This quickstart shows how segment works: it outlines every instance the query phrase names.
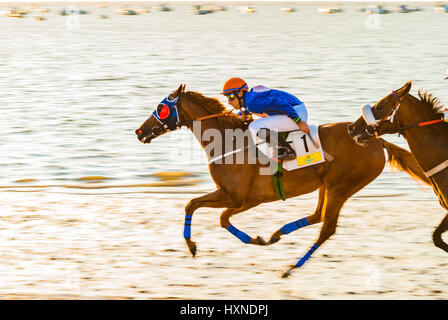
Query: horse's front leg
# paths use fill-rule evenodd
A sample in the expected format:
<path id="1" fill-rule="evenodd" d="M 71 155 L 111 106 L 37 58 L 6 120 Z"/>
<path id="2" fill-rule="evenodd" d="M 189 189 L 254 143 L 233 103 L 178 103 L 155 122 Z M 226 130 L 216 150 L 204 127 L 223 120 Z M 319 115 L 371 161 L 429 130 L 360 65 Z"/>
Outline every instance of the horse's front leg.
<path id="1" fill-rule="evenodd" d="M 194 258 L 195 254 L 196 256 L 197 248 L 196 243 L 191 240 L 191 226 L 193 214 L 195 210 L 201 207 L 221 208 L 226 207 L 233 207 L 234 205 L 233 201 L 230 198 L 222 189 L 220 189 L 213 192 L 197 198 L 192 199 L 185 208 L 185 214 L 184 237 L 190 251 Z"/>

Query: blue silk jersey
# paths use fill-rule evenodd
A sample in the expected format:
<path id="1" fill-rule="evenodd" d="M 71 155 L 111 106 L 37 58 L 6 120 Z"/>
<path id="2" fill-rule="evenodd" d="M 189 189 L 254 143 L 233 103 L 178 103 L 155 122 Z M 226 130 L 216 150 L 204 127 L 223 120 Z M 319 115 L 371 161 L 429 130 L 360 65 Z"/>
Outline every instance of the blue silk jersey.
<path id="1" fill-rule="evenodd" d="M 279 90 L 265 88 L 265 90 L 260 91 L 252 89 L 244 94 L 243 99 L 246 108 L 252 113 L 256 113 L 261 114 L 265 113 L 269 115 L 286 115 L 297 122 L 301 119 L 293 107 L 303 103 L 297 97 L 287 92 Z"/>

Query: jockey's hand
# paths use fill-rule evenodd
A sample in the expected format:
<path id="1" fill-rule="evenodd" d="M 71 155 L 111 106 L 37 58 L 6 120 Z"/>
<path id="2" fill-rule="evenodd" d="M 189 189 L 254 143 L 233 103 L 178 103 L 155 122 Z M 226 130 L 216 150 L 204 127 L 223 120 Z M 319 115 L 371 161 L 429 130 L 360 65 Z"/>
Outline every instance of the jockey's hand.
<path id="1" fill-rule="evenodd" d="M 301 131 L 302 131 L 307 134 L 311 131 L 310 130 L 308 124 L 304 121 L 303 120 L 299 122 L 298 125 Z"/>

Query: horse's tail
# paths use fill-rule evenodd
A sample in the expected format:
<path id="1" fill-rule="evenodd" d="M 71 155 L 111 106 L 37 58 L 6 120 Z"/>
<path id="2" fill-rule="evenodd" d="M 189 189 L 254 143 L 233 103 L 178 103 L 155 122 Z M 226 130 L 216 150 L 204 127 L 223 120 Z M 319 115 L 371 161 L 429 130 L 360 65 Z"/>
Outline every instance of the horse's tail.
<path id="1" fill-rule="evenodd" d="M 429 185 L 431 184 L 429 180 L 426 176 L 414 157 L 410 152 L 394 144 L 388 142 L 381 138 L 379 139 L 383 142 L 383 146 L 386 150 L 388 154 L 388 161 L 391 167 L 394 167 L 401 171 L 408 173 L 412 177 L 417 180 L 423 181 L 425 183 Z"/>

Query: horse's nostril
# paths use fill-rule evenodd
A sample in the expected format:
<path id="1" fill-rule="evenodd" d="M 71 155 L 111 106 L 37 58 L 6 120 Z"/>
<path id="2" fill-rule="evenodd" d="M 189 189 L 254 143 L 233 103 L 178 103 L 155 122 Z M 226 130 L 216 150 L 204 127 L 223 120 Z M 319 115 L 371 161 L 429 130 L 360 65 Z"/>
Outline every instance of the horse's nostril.
<path id="1" fill-rule="evenodd" d="M 350 124 L 348 127 L 349 132 L 352 133 L 355 129 L 355 128 L 354 124 Z"/>

